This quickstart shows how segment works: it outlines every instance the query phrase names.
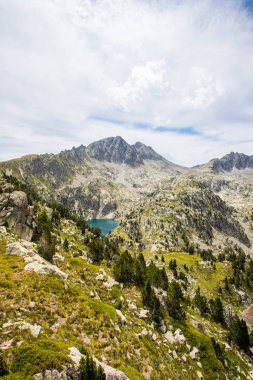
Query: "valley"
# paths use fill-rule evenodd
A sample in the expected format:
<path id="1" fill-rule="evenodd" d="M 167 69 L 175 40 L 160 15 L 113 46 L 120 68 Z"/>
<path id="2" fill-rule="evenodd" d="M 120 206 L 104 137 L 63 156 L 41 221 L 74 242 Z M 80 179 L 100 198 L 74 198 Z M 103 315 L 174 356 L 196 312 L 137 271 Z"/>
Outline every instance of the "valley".
<path id="1" fill-rule="evenodd" d="M 56 154 L 32 155 L 0 163 L 0 260 L 2 270 L 0 274 L 1 307 L 0 314 L 0 372 L 5 380 L 25 379 L 46 380 L 86 379 L 87 363 L 84 359 L 91 356 L 102 372 L 95 379 L 103 379 L 103 370 L 107 380 L 158 380 L 163 379 L 180 380 L 253 379 L 251 306 L 253 302 L 253 157 L 233 153 L 197 167 L 185 168 L 168 161 L 142 143 L 130 145 L 120 137 L 112 137 Z M 114 219 L 118 225 L 110 233 L 98 231 L 99 224 L 86 225 L 85 220 L 102 220 L 106 224 Z"/>

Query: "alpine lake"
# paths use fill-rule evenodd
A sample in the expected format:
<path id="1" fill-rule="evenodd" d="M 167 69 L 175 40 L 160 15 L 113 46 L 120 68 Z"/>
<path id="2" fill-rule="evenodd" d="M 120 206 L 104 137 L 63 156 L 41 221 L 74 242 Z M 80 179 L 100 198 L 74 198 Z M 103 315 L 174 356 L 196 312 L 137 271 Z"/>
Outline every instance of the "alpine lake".
<path id="1" fill-rule="evenodd" d="M 105 236 L 112 231 L 118 226 L 118 222 L 116 220 L 110 219 L 90 219 L 85 222 L 88 226 L 101 229 L 102 236 L 103 235 Z"/>

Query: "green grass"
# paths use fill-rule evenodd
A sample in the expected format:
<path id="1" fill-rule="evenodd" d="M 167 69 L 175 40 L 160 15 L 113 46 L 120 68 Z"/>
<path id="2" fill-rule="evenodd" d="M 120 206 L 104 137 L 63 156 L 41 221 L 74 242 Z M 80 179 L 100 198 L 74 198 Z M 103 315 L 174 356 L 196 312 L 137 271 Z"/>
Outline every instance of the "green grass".
<path id="1" fill-rule="evenodd" d="M 74 346 L 79 347 L 83 345 L 100 360 L 105 357 L 108 364 L 123 371 L 132 380 L 143 380 L 145 372 L 152 366 L 151 380 L 179 379 L 190 380 L 195 379 L 197 367 L 195 362 L 187 356 L 188 363 L 182 362 L 181 357 L 187 350 L 185 346 L 177 347 L 178 359 L 172 359 L 169 350 L 173 351 L 176 347 L 163 342 L 163 337 L 157 333 L 161 343 L 154 342 L 150 337 L 137 336 L 145 327 L 148 331 L 151 327 L 147 321 L 139 319 L 128 307 L 127 299 L 132 301 L 139 309 L 143 307 L 140 290 L 135 287 L 125 287 L 121 290 L 120 286 L 115 286 L 110 290 L 95 278 L 102 268 L 111 276 L 113 270 L 103 265 L 93 265 L 80 257 L 74 257 L 78 248 L 86 249 L 76 228 L 66 222 L 63 227 L 73 232 L 73 235 L 61 232 L 61 237 L 69 235 L 69 241 L 75 245 L 67 252 L 60 249 L 65 258 L 65 262 L 57 262 L 57 266 L 69 275 L 68 280 L 64 281 L 58 276 L 44 276 L 23 270 L 25 264 L 22 257 L 5 255 L 6 241 L 0 240 L 0 288 L 1 302 L 0 311 L 6 314 L 0 322 L 14 321 L 18 315 L 25 321 L 42 325 L 41 335 L 37 341 L 31 335 L 29 331 L 19 331 L 13 329 L 4 336 L 0 328 L 0 340 L 5 341 L 15 338 L 15 343 L 22 340 L 23 344 L 8 351 L 8 358 L 12 373 L 2 378 L 6 380 L 18 380 L 31 378 L 33 373 L 52 366 L 59 368 L 68 362 L 68 347 Z M 218 262 L 216 271 L 202 268 L 198 263 L 202 259 L 197 255 L 190 255 L 184 252 L 163 253 L 166 270 L 170 260 L 176 259 L 179 270 L 185 263 L 190 270 L 188 274 L 197 280 L 189 286 L 189 291 L 199 285 L 205 294 L 215 292 L 230 268 Z M 201 348 L 200 360 L 203 366 L 202 372 L 207 380 L 213 379 L 224 370 L 214 354 L 209 338 L 187 324 L 183 325 L 166 316 L 166 323 L 174 328 L 181 327 L 189 343 Z M 228 360 L 235 363 L 246 372 L 248 368 L 244 360 L 240 359 L 236 351 L 229 351 Z M 211 321 L 205 320 L 211 325 L 206 330 L 223 340 L 225 333 L 222 328 Z M 124 326 L 115 310 L 116 302 L 123 295 L 122 311 L 128 321 Z M 19 308 L 29 308 L 30 301 L 35 301 L 35 308 L 27 313 Z M 91 298 L 90 292 L 96 290 L 101 300 Z M 146 259 L 154 258 L 154 254 L 145 251 Z M 51 327 L 57 322 L 63 322 L 58 328 Z M 198 317 L 193 310 L 189 310 L 192 315 Z M 161 255 L 157 255 L 161 264 Z M 231 363 L 231 368 L 236 367 Z"/>
<path id="2" fill-rule="evenodd" d="M 19 347 L 16 347 L 13 351 L 13 360 L 10 369 L 11 372 L 18 373 L 22 373 L 26 379 L 32 378 L 32 374 L 33 375 L 46 369 L 56 369 L 61 370 L 64 365 L 71 363 L 66 345 L 62 343 L 51 339 L 47 339 L 43 338 L 29 344 L 23 344 Z"/>
<path id="3" fill-rule="evenodd" d="M 213 296 L 217 291 L 220 286 L 224 288 L 224 281 L 225 277 L 230 275 L 231 271 L 231 267 L 230 264 L 226 264 L 217 262 L 219 263 L 214 264 L 216 265 L 216 270 L 212 269 L 205 269 L 200 267 L 202 266 L 195 267 L 194 274 L 196 276 L 197 280 L 196 286 L 199 286 L 201 290 L 204 294 Z"/>

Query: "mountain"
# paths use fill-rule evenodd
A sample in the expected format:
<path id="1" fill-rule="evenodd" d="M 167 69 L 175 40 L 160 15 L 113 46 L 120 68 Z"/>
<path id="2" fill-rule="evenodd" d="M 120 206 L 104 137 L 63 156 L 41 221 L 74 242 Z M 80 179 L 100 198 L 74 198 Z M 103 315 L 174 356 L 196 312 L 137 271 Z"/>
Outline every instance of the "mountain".
<path id="1" fill-rule="evenodd" d="M 242 153 L 238 153 L 230 152 L 230 153 L 226 155 L 221 158 L 216 158 L 203 165 L 199 165 L 193 168 L 193 170 L 201 170 L 206 169 L 210 170 L 215 173 L 230 172 L 234 171 L 232 170 L 237 170 L 242 171 L 246 169 L 253 169 L 253 156 L 246 155 Z"/>
<path id="2" fill-rule="evenodd" d="M 88 218 L 116 218 L 120 223 L 119 235 L 127 236 L 129 246 L 162 251 L 187 249 L 187 245 L 198 245 L 204 249 L 209 246 L 218 251 L 222 250 L 228 238 L 232 244 L 239 244 L 247 252 L 252 252 L 253 232 L 250 226 L 252 198 L 251 190 L 253 182 L 249 172 L 245 177 L 243 169 L 250 166 L 251 157 L 232 153 L 219 160 L 213 160 L 205 165 L 190 169 L 178 166 L 168 161 L 155 152 L 152 148 L 138 142 L 133 145 L 128 144 L 125 140 L 118 136 L 100 140 L 91 144 L 86 147 L 82 145 L 56 154 L 32 155 L 1 163 L 0 168 L 4 173 L 9 174 L 31 186 L 45 199 L 51 202 L 55 200 L 63 204 L 79 217 Z M 231 164 L 241 170 L 229 171 L 220 168 L 231 168 Z"/>
<path id="3" fill-rule="evenodd" d="M 92 143 L 86 147 L 82 146 L 61 152 L 57 155 L 51 154 L 25 156 L 19 159 L 11 160 L 0 164 L 0 170 L 32 185 L 47 199 L 56 199 L 72 209 L 81 216 L 92 217 L 109 215 L 114 211 L 125 207 L 125 203 L 132 201 L 137 201 L 146 194 L 152 192 L 154 188 L 164 181 L 187 170 L 181 167 L 169 162 L 156 153 L 152 148 L 138 142 L 134 145 L 129 145 L 120 137 L 112 137 Z"/>
<path id="4" fill-rule="evenodd" d="M 139 142 L 133 145 L 129 145 L 124 139 L 119 136 L 115 137 L 107 138 L 91 144 L 87 147 L 86 151 L 89 156 L 99 161 L 105 161 L 120 164 L 124 163 L 134 167 L 143 164 L 145 160 L 163 160 L 163 158 L 156 153 L 152 148 L 145 145 Z"/>
<path id="5" fill-rule="evenodd" d="M 226 155 L 220 159 L 217 159 L 213 160 L 212 164 L 212 168 L 214 172 L 218 173 L 222 171 L 225 171 L 230 172 L 235 169 L 239 170 L 243 170 L 249 168 L 249 169 L 253 169 L 253 156 L 249 156 L 241 153 L 237 153 L 231 152 L 232 153 Z"/>
<path id="6" fill-rule="evenodd" d="M 0 319 L 0 372 L 3 380 L 70 380 L 84 378 L 100 380 L 128 380 L 165 379 L 178 380 L 253 379 L 253 369 L 248 332 L 252 325 L 252 263 L 239 246 L 232 246 L 228 243 L 217 259 L 215 252 L 197 247 L 189 252 L 153 252 L 147 249 L 141 255 L 137 249 L 126 250 L 129 241 L 127 236 L 118 235 L 117 230 L 107 237 L 100 236 L 97 230 L 88 229 L 76 222 L 71 213 L 60 204 L 48 204 L 29 186 L 9 177 L 12 184 L 3 179 L 0 184 L 1 225 L 0 232 L 0 282 L 1 292 Z M 203 211 L 203 219 L 199 221 L 199 229 L 203 226 L 214 203 L 216 208 L 214 222 L 235 234 L 240 230 L 233 219 L 232 212 L 220 199 L 202 185 L 191 182 L 181 185 L 178 181 L 170 200 L 167 193 L 157 193 L 150 197 L 145 210 L 135 209 L 136 217 L 135 223 L 133 213 L 125 218 L 134 229 L 139 217 L 144 215 L 151 220 L 146 228 L 158 231 L 163 227 L 151 215 L 157 211 L 162 218 L 169 204 L 163 203 L 179 199 L 174 212 L 179 218 L 173 229 L 174 238 L 182 239 L 187 246 L 187 235 L 180 235 L 180 226 L 186 218 L 185 208 Z M 105 377 L 95 375 L 98 366 L 102 367 Z M 196 224 L 195 215 L 190 215 L 188 222 Z M 177 208 L 180 203 L 184 205 L 182 210 Z M 204 236 L 208 229 L 202 228 Z M 31 239 L 30 228 L 33 232 Z"/>
<path id="7" fill-rule="evenodd" d="M 253 170 L 233 156 L 219 161 L 233 161 L 236 170 L 213 169 L 213 162 L 191 169 L 180 167 L 159 156 L 153 149 L 139 142 L 130 145 L 118 136 L 98 141 L 86 147 L 82 145 L 56 154 L 32 155 L 0 163 L 0 290 L 1 294 L 0 317 L 0 375 L 5 380 L 77 380 L 91 376 L 96 380 L 157 380 L 163 379 L 180 380 L 253 379 L 252 349 L 253 311 Z M 86 226 L 81 218 L 117 218 L 118 226 L 110 235 L 102 236 L 98 230 Z"/>

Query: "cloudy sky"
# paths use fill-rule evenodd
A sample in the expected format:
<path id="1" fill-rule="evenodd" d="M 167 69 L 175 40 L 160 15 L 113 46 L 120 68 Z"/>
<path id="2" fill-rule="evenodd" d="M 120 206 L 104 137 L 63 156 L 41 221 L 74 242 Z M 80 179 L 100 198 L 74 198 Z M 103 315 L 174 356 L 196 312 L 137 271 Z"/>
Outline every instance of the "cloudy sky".
<path id="1" fill-rule="evenodd" d="M 141 141 L 151 146 L 158 152 L 174 162 L 189 166 L 235 151 L 253 154 L 253 0 L 66 0 L 0 0 L 0 161 L 30 153 L 56 152 L 106 137 L 120 135 L 130 143 Z"/>

